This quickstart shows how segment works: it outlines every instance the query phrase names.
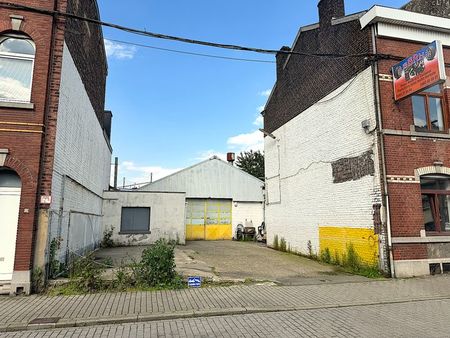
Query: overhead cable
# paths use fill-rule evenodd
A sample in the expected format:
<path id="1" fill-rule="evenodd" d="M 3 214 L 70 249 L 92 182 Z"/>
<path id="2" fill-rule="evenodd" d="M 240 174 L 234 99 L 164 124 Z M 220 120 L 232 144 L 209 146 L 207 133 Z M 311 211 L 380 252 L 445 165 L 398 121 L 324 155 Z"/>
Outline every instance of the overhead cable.
<path id="1" fill-rule="evenodd" d="M 262 63 L 275 63 L 275 61 L 256 59 L 239 58 L 233 57 L 229 57 L 216 55 L 200 53 L 184 51 L 173 49 L 158 47 L 142 44 L 113 39 L 109 38 L 104 38 L 108 41 L 139 47 L 147 48 L 157 50 L 165 51 L 182 54 L 197 56 L 228 60 L 239 61 L 251 62 Z"/>
<path id="2" fill-rule="evenodd" d="M 0 7 L 27 11 L 54 16 L 59 16 L 74 19 L 120 30 L 134 34 L 155 38 L 176 41 L 191 44 L 201 45 L 210 47 L 234 50 L 277 55 L 275 54 L 297 55 L 301 56 L 325 58 L 340 58 L 383 57 L 390 57 L 377 54 L 377 55 L 369 53 L 346 54 L 328 53 L 310 53 L 288 50 L 278 50 L 257 48 L 231 44 L 225 44 L 187 38 L 163 34 L 146 31 L 115 24 L 81 16 L 70 13 L 39 8 L 35 7 L 27 6 L 1 1 L 0 3 Z"/>

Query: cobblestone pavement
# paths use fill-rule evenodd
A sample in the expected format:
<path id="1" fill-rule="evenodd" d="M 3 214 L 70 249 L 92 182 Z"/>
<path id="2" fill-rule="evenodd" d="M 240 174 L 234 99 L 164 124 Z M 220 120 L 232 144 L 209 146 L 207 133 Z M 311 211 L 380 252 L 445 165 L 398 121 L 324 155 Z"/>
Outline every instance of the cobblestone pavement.
<path id="1" fill-rule="evenodd" d="M 0 332 L 29 329 L 29 330 L 64 327 L 122 323 L 168 319 L 249 313 L 330 308 L 408 302 L 412 301 L 439 300 L 450 299 L 450 276 L 412 279 L 321 285 L 287 286 L 261 285 L 188 289 L 173 291 L 114 293 L 107 293 L 77 296 L 46 297 L 42 296 L 18 297 L 0 297 Z M 46 325 L 36 325 L 36 321 L 48 321 Z M 376 315 L 372 320 L 378 321 Z"/>
<path id="2" fill-rule="evenodd" d="M 4 333 L 1 338 L 26 337 L 129 337 L 252 337 L 401 337 L 448 337 L 450 330 L 450 322 L 447 317 L 450 312 L 450 300 L 427 301 L 341 308 L 308 310 L 271 313 L 182 319 L 143 323 L 121 324 L 75 328 Z"/>

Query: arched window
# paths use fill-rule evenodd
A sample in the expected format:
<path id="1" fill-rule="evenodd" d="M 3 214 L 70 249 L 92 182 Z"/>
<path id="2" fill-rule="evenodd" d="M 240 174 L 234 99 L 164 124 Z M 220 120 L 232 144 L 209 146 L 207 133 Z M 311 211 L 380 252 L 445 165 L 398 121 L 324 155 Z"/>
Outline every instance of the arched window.
<path id="1" fill-rule="evenodd" d="M 450 176 L 432 175 L 428 175 L 421 178 L 421 189 L 425 228 L 426 231 L 437 232 L 450 231 Z"/>
<path id="2" fill-rule="evenodd" d="M 21 188 L 21 181 L 18 175 L 13 171 L 8 169 L 4 169 L 0 168 L 0 188 Z"/>
<path id="3" fill-rule="evenodd" d="M 32 78 L 35 54 L 35 46 L 33 42 L 25 37 L 13 36 L 4 36 L 0 38 L 0 101 L 17 102 L 30 102 L 31 98 L 31 94 Z"/>

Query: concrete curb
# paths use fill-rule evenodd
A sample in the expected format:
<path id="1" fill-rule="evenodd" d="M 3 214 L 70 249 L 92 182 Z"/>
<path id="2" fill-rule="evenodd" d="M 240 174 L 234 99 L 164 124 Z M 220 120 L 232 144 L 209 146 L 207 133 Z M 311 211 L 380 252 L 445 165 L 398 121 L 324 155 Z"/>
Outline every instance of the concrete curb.
<path id="1" fill-rule="evenodd" d="M 153 313 L 133 315 L 126 315 L 111 317 L 91 318 L 61 319 L 57 323 L 45 324 L 36 324 L 16 323 L 0 326 L 0 333 L 22 331 L 55 329 L 81 327 L 103 325 L 132 323 L 194 318 L 249 314 L 300 311 L 343 308 L 351 307 L 368 306 L 408 303 L 450 299 L 450 295 L 444 296 L 428 297 L 412 299 L 402 299 L 386 301 L 343 303 L 335 304 L 309 305 L 294 307 L 271 306 L 267 307 L 248 307 L 220 309 L 208 309 L 172 312 L 168 313 Z"/>

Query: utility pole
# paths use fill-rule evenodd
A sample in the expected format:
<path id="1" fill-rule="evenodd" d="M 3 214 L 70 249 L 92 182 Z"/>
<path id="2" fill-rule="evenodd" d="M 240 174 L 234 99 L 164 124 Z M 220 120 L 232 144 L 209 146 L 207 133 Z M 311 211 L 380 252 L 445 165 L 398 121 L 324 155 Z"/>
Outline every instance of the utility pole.
<path id="1" fill-rule="evenodd" d="M 115 157 L 114 168 L 114 189 L 117 190 L 117 185 L 118 181 L 117 183 L 118 169 L 118 157 Z"/>

